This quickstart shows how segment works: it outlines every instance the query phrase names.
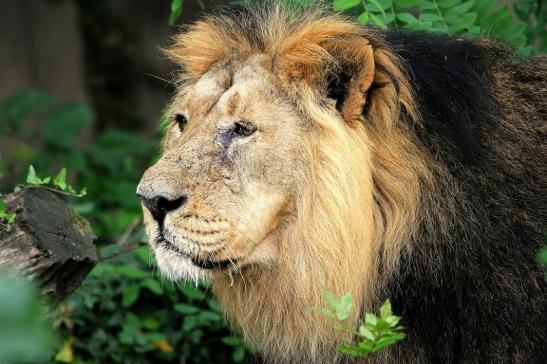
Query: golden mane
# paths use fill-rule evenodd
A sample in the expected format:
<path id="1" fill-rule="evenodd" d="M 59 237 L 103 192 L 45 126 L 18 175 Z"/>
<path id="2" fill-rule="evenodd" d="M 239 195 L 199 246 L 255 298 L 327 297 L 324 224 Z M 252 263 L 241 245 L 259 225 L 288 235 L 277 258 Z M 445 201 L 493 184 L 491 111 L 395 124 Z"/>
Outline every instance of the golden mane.
<path id="1" fill-rule="evenodd" d="M 280 265 L 273 272 L 250 267 L 240 277 L 227 277 L 225 273 L 216 273 L 213 282 L 214 290 L 231 320 L 239 326 L 247 339 L 257 343 L 266 356 L 280 362 L 332 362 L 338 358 L 336 347 L 340 340 L 332 325 L 312 309 L 324 305 L 322 287 L 340 294 L 351 291 L 356 306 L 363 310 L 371 309 L 381 298 L 382 285 L 397 265 L 402 250 L 411 251 L 410 243 L 422 216 L 427 216 L 428 196 L 434 193 L 428 160 L 401 120 L 406 117 L 418 122 L 411 86 L 399 60 L 376 32 L 359 26 L 339 15 L 332 15 L 320 9 L 309 10 L 303 15 L 275 6 L 253 10 L 239 17 L 229 13 L 220 13 L 196 22 L 174 39 L 174 45 L 165 52 L 183 67 L 185 81 L 198 80 L 206 71 L 259 54 L 267 56 L 265 66 L 272 71 L 299 109 L 316 127 L 308 145 L 302 147 L 314 163 L 302 173 L 300 190 L 294 207 L 298 222 L 279 235 Z M 345 122 L 340 122 L 340 114 L 318 103 L 316 95 L 326 89 L 329 74 L 349 64 L 350 68 L 358 70 L 341 111 Z M 356 324 L 361 312 L 356 312 L 349 321 Z"/>

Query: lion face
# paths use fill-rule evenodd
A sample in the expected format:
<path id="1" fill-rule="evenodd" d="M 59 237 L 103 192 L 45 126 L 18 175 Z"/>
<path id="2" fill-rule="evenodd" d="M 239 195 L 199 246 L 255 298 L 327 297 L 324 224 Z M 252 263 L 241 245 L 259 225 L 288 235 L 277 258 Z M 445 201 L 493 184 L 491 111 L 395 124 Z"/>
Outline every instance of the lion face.
<path id="1" fill-rule="evenodd" d="M 303 122 L 277 88 L 273 76 L 260 66 L 260 59 L 256 58 L 237 65 L 232 64 L 206 73 L 199 80 L 181 90 L 170 109 L 170 123 L 165 136 L 163 153 L 159 161 L 145 172 L 136 191 L 142 200 L 147 233 L 160 269 L 172 279 L 197 279 L 206 277 L 211 270 L 239 268 L 251 264 L 269 265 L 274 263 L 276 256 L 275 236 L 283 224 L 291 219 L 291 209 L 298 172 L 303 164 L 300 139 L 305 137 Z"/>

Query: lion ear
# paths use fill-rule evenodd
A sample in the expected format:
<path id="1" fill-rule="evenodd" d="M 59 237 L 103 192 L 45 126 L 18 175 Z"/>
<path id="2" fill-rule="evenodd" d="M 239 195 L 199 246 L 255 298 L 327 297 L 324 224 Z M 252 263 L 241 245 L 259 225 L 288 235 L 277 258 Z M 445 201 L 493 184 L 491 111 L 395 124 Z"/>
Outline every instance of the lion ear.
<path id="1" fill-rule="evenodd" d="M 334 41 L 332 53 L 335 58 L 337 67 L 330 69 L 326 75 L 326 90 L 327 96 L 335 100 L 337 108 L 341 113 L 344 119 L 351 125 L 361 121 L 362 117 L 363 109 L 367 101 L 367 94 L 374 80 L 375 72 L 374 52 L 372 47 L 366 39 L 354 36 L 347 39 Z"/>
<path id="2" fill-rule="evenodd" d="M 336 102 L 336 107 L 346 121 L 351 125 L 355 125 L 362 120 L 362 114 L 367 98 L 367 94 L 374 80 L 375 72 L 374 51 L 368 40 L 360 35 L 347 35 L 328 38 L 320 43 L 314 43 L 286 55 L 282 71 L 290 79 L 299 78 L 312 87 L 317 89 Z"/>

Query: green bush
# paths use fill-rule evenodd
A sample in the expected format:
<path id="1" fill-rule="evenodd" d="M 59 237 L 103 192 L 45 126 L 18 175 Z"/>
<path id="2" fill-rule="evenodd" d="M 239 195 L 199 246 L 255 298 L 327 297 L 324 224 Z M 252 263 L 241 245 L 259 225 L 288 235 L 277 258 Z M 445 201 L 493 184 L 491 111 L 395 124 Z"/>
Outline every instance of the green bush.
<path id="1" fill-rule="evenodd" d="M 401 340 L 406 338 L 403 327 L 399 324 L 401 317 L 393 315 L 390 300 L 386 300 L 380 309 L 380 315 L 378 316 L 372 313 L 366 313 L 364 319 L 356 331 L 354 327 L 347 322 L 353 309 L 353 302 L 351 293 L 347 293 L 338 299 L 333 293 L 326 291 L 325 296 L 327 303 L 327 307 L 317 310 L 335 325 L 336 330 L 345 338 L 345 342 L 339 346 L 339 350 L 344 353 L 354 357 L 370 357 Z"/>
<path id="2" fill-rule="evenodd" d="M 354 15 L 359 23 L 377 26 L 385 29 L 389 28 L 411 30 L 421 30 L 440 33 L 447 33 L 465 36 L 474 36 L 481 35 L 507 42 L 517 49 L 523 56 L 530 56 L 534 50 L 535 31 L 540 32 L 536 28 L 530 31 L 525 22 L 517 21 L 507 5 L 499 7 L 494 0 L 334 0 L 333 5 L 334 9 L 350 15 Z M 515 9 L 520 9 L 517 13 L 523 21 L 532 21 L 526 16 L 532 16 L 527 12 L 540 7 L 540 1 L 534 0 L 521 0 L 516 3 Z M 545 13 L 540 14 L 538 9 L 538 19 L 545 19 Z M 545 47 L 540 45 L 537 50 L 545 51 Z"/>
<path id="3" fill-rule="evenodd" d="M 61 195 L 70 199 L 76 210 L 89 220 L 98 239 L 97 243 L 101 260 L 79 288 L 56 312 L 56 325 L 63 338 L 63 345 L 58 346 L 55 361 L 74 363 L 153 363 L 170 362 L 205 363 L 249 362 L 253 359 L 246 352 L 241 341 L 227 326 L 207 288 L 173 284 L 159 278 L 143 232 L 140 204 L 135 195 L 135 187 L 144 169 L 151 163 L 159 142 L 159 134 L 151 140 L 145 140 L 134 133 L 120 130 L 109 130 L 95 137 L 91 144 L 83 146 L 80 140 L 90 133 L 94 118 L 92 111 L 84 105 L 58 102 L 51 96 L 32 90 L 12 96 L 0 104 L 0 143 L 10 141 L 10 152 L 0 158 L 0 192 L 11 192 L 16 184 L 45 185 L 70 195 L 75 191 L 68 180 L 79 186 L 87 186 L 87 197 L 79 198 Z M 0 205 L 0 223 L 4 228 L 12 222 L 13 217 Z"/>
<path id="4" fill-rule="evenodd" d="M 150 363 L 171 362 L 202 363 L 226 363 L 229 357 L 235 362 L 245 361 L 245 351 L 240 340 L 227 329 L 217 303 L 205 287 L 198 287 L 188 284 L 175 284 L 159 279 L 152 268 L 155 263 L 147 245 L 140 245 L 132 251 L 121 245 L 107 245 L 100 249 L 101 262 L 62 308 L 59 321 L 66 332 L 71 335 L 68 339 L 78 356 L 99 363 Z"/>
<path id="5" fill-rule="evenodd" d="M 9 275 L 4 272 L 0 272 L 0 317 L 0 363 L 25 362 L 34 362 L 47 360 L 51 356 L 56 339 L 56 335 L 52 332 L 50 324 L 45 318 L 46 308 L 40 301 L 38 294 L 34 286 L 22 278 Z"/>

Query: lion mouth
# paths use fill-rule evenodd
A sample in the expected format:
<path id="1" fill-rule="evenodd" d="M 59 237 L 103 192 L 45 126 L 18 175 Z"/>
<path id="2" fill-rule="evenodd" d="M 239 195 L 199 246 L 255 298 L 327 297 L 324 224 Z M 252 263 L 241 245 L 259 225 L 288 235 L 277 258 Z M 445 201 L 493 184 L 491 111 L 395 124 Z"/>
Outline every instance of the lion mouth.
<path id="1" fill-rule="evenodd" d="M 238 259 L 228 259 L 224 260 L 216 261 L 209 259 L 204 259 L 197 256 L 189 253 L 182 250 L 173 243 L 165 236 L 164 232 L 164 228 L 161 224 L 159 227 L 158 235 L 156 239 L 158 245 L 162 245 L 164 249 L 168 250 L 186 259 L 191 261 L 194 265 L 200 268 L 208 270 L 216 269 L 220 270 L 228 268 L 236 264 Z"/>

